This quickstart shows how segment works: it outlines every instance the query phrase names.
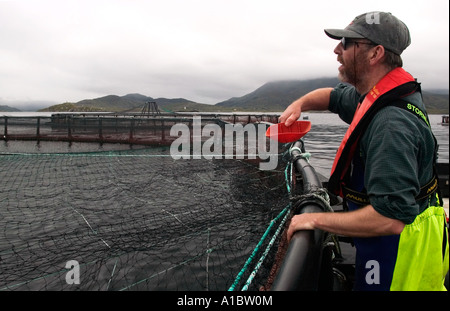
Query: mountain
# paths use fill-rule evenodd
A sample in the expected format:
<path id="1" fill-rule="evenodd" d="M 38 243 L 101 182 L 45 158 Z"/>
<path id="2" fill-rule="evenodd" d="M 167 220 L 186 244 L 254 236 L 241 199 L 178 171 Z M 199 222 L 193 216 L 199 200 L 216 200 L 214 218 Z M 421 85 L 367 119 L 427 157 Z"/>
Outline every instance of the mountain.
<path id="1" fill-rule="evenodd" d="M 335 86 L 338 82 L 337 78 L 320 78 L 322 79 L 302 80 L 293 80 L 269 82 L 252 92 L 241 97 L 235 97 L 223 102 L 218 103 L 217 106 L 225 107 L 242 108 L 249 111 L 276 111 L 281 112 L 292 102 L 305 94 L 317 88 L 330 87 Z"/>
<path id="2" fill-rule="evenodd" d="M 292 80 L 269 82 L 263 85 L 254 91 L 240 97 L 234 97 L 222 102 L 212 105 L 198 103 L 182 98 L 169 99 L 167 98 L 154 98 L 139 94 L 129 94 L 124 96 L 110 95 L 93 99 L 88 99 L 73 103 L 65 103 L 51 106 L 39 111 L 86 111 L 131 112 L 140 113 L 146 102 L 153 101 L 157 103 L 161 111 L 166 112 L 189 111 L 216 112 L 239 111 L 280 112 L 284 111 L 287 106 L 295 100 L 314 89 L 326 87 L 334 87 L 338 82 L 338 78 L 319 78 L 321 79 L 299 80 Z M 433 114 L 449 114 L 449 89 L 446 90 L 432 90 L 424 91 L 423 94 L 428 113 Z"/>
<path id="3" fill-rule="evenodd" d="M 0 111 L 17 112 L 31 112 L 36 111 L 45 107 L 56 104 L 56 102 L 44 100 L 32 100 L 28 99 L 20 100 L 5 100 L 0 97 Z"/>
<path id="4" fill-rule="evenodd" d="M 78 107 L 90 107 L 95 108 L 101 111 L 118 111 L 131 110 L 142 108 L 146 101 L 153 101 L 152 97 L 148 97 L 140 94 L 129 94 L 121 97 L 116 95 L 110 95 L 99 98 L 83 100 L 73 104 Z"/>
<path id="5" fill-rule="evenodd" d="M 339 82 L 337 78 L 320 78 L 322 79 L 302 80 L 294 80 L 270 82 L 265 84 L 254 91 L 241 97 L 235 97 L 217 104 L 215 106 L 233 108 L 233 110 L 248 111 L 270 111 L 281 112 L 285 110 L 287 106 L 297 99 L 314 89 L 326 87 L 333 87 Z M 449 114 L 449 89 L 445 90 L 437 90 L 423 91 L 423 97 L 429 114 Z"/>
<path id="6" fill-rule="evenodd" d="M 5 105 L 0 105 L 0 111 L 3 112 L 18 112 L 22 110 Z"/>
<path id="7" fill-rule="evenodd" d="M 93 99 L 88 99 L 73 103 L 65 103 L 51 106 L 39 111 L 80 112 L 106 111 L 111 112 L 141 112 L 146 102 L 156 102 L 162 112 L 190 111 L 217 111 L 217 109 L 214 105 L 210 105 L 198 103 L 182 98 L 169 99 L 165 98 L 156 98 L 158 99 L 135 93 L 137 94 L 128 94 L 124 96 L 110 95 Z"/>
<path id="8" fill-rule="evenodd" d="M 423 91 L 422 93 L 425 105 L 428 113 L 431 114 L 449 114 L 449 90 L 435 90 L 431 91 Z"/>

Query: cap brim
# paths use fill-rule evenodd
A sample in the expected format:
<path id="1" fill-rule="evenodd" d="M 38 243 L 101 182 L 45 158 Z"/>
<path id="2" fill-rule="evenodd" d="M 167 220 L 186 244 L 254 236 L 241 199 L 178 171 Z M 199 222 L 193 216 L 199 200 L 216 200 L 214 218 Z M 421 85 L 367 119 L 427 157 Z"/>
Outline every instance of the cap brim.
<path id="1" fill-rule="evenodd" d="M 343 38 L 343 37 L 348 38 L 363 38 L 365 37 L 351 30 L 343 29 L 326 29 L 324 30 L 326 34 L 326 35 L 333 39 L 339 40 Z"/>

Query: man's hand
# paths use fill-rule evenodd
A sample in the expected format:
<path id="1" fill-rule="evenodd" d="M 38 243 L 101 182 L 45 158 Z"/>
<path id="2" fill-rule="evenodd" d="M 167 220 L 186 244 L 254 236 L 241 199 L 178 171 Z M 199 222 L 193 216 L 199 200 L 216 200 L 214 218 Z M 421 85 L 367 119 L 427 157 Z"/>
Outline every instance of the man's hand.
<path id="1" fill-rule="evenodd" d="M 333 88 L 323 88 L 314 90 L 298 99 L 289 105 L 279 118 L 279 123 L 285 123 L 286 126 L 289 126 L 299 119 L 302 111 L 307 111 L 312 110 L 323 111 L 328 109 L 330 94 Z"/>
<path id="2" fill-rule="evenodd" d="M 320 229 L 332 233 L 352 237 L 370 237 L 388 235 L 397 235 L 401 233 L 405 224 L 399 220 L 386 217 L 377 212 L 370 204 L 354 211 L 335 213 L 306 213 L 293 216 L 287 232 L 288 242 L 295 232 L 301 230 L 307 230 Z"/>
<path id="3" fill-rule="evenodd" d="M 282 114 L 279 119 L 279 123 L 284 123 L 288 127 L 293 124 L 293 123 L 299 119 L 301 112 L 301 105 L 299 100 L 298 100 L 296 101 L 295 101 L 289 106 L 286 109 Z"/>
<path id="4" fill-rule="evenodd" d="M 287 239 L 289 243 L 291 239 L 295 232 L 301 230 L 313 230 L 315 229 L 314 224 L 314 218 L 316 217 L 315 213 L 304 213 L 306 214 L 301 214 L 293 216 L 287 231 Z"/>

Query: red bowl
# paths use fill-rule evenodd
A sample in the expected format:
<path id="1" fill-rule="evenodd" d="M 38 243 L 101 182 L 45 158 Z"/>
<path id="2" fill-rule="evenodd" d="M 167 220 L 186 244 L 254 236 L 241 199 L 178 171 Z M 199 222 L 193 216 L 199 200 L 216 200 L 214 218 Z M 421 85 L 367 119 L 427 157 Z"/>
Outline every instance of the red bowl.
<path id="1" fill-rule="evenodd" d="M 272 125 L 268 128 L 266 132 L 266 136 L 277 141 L 281 143 L 287 143 L 294 142 L 298 140 L 311 130 L 311 121 L 297 121 L 288 127 L 286 127 L 284 123 L 280 123 Z"/>

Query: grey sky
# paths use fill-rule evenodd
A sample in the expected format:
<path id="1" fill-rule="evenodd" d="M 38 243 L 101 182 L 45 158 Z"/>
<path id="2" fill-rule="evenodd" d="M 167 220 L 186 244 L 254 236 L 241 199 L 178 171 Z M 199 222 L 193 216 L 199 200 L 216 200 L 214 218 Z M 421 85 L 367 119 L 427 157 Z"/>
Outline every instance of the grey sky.
<path id="1" fill-rule="evenodd" d="M 343 28 L 358 14 L 375 10 L 389 11 L 408 24 L 412 38 L 412 44 L 403 54 L 405 69 L 413 74 L 422 84 L 424 89 L 449 88 L 449 0 L 438 0 L 318 1 L 282 0 L 146 0 L 0 0 L 0 103 L 8 103 L 20 107 L 16 101 L 34 100 L 38 101 L 71 102 L 113 94 L 140 93 L 151 97 L 185 98 L 203 103 L 214 104 L 234 96 L 241 96 L 252 91 L 268 81 L 336 76 L 338 65 L 333 50 L 337 42 L 328 38 L 323 32 L 323 28 Z"/>

